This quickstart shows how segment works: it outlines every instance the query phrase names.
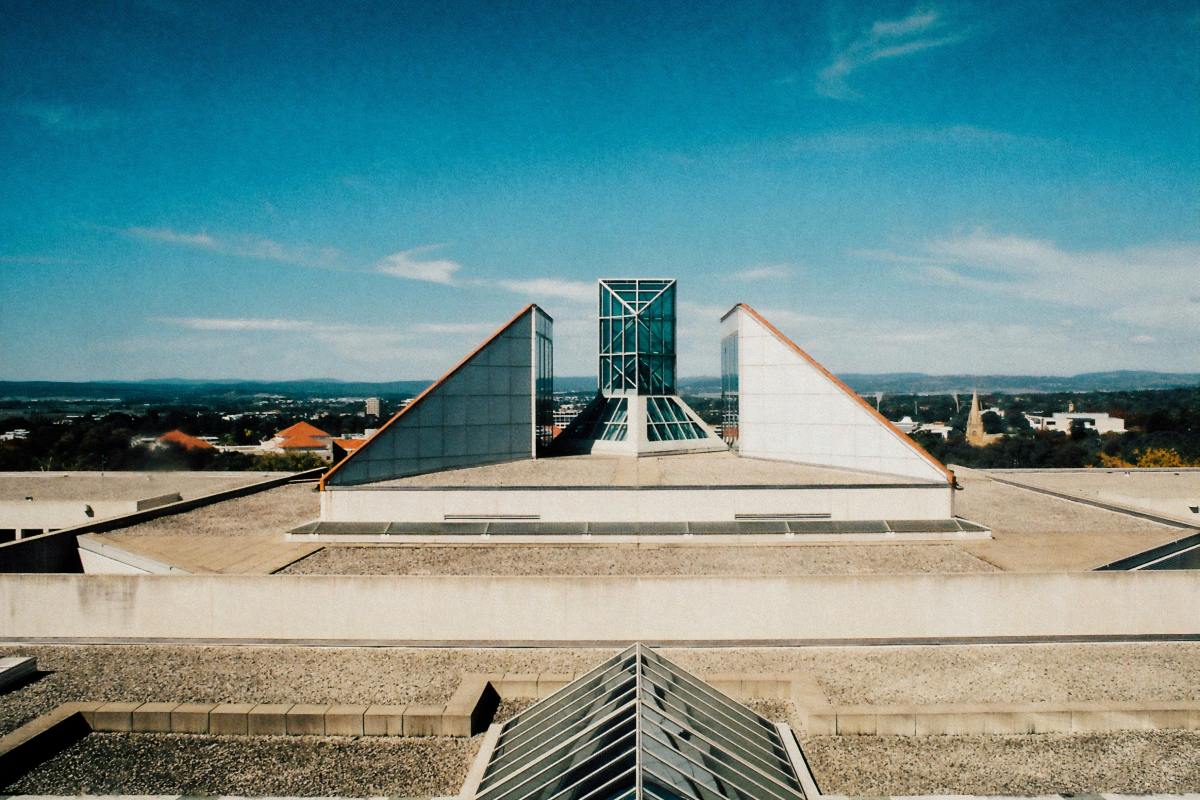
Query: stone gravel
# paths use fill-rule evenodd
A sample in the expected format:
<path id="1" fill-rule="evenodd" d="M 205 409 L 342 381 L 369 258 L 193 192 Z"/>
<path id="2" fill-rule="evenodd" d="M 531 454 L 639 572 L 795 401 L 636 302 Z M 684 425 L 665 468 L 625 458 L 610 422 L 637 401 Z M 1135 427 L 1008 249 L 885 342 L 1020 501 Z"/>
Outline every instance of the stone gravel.
<path id="1" fill-rule="evenodd" d="M 995 567 L 953 545 L 890 544 L 886 545 L 693 546 L 655 547 L 454 546 L 329 546 L 283 569 L 279 574 L 308 575 L 758 575 L 802 575 L 900 573 L 952 573 L 997 571 Z"/>
<path id="2" fill-rule="evenodd" d="M 801 737 L 800 743 L 822 793 L 860 796 L 943 794 L 991 795 L 1034 795 L 1112 792 L 1134 794 L 1165 793 L 1192 793 L 1200 791 L 1200 731 L 1138 731 L 1100 734 L 1058 734 L 907 737 L 881 736 Z"/>
<path id="3" fill-rule="evenodd" d="M 154 536 L 183 534 L 232 537 L 257 536 L 282 537 L 287 530 L 318 518 L 320 511 L 320 498 L 313 482 L 304 482 L 285 485 L 243 497 L 224 501 L 183 513 L 163 517 L 137 525 L 121 528 L 119 532 L 122 536 Z"/>
<path id="4" fill-rule="evenodd" d="M 38 657 L 40 679 L 0 695 L 0 733 L 6 733 L 67 701 L 280 702 L 385 704 L 445 703 L 465 673 L 584 672 L 617 651 L 613 649 L 510 648 L 502 649 L 266 647 L 143 645 L 77 645 L 0 647 L 0 656 L 29 655 Z M 692 672 L 807 672 L 814 674 L 832 703 L 923 704 L 929 703 L 1200 699 L 1200 642 L 901 647 L 659 649 L 664 656 Z"/>
<path id="5" fill-rule="evenodd" d="M 73 795 L 226 794 L 246 796 L 415 796 L 456 794 L 482 741 L 482 735 L 469 739 L 442 737 L 381 738 L 319 737 L 248 737 L 169 734 L 93 733 L 5 788 L 6 793 Z"/>

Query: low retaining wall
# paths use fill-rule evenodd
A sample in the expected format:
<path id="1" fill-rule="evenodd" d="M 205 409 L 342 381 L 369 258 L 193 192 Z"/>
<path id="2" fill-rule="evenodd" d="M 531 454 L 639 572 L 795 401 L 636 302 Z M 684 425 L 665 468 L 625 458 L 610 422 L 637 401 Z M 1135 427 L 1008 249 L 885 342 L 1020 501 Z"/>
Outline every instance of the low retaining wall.
<path id="1" fill-rule="evenodd" d="M 83 569 L 77 543 L 77 536 L 89 533 L 101 533 L 128 527 L 162 517 L 182 513 L 208 505 L 253 494 L 293 482 L 318 479 L 326 469 L 319 468 L 215 492 L 204 496 L 148 508 L 11 542 L 0 544 L 0 573 L 82 573 Z"/>
<path id="2" fill-rule="evenodd" d="M 449 487 L 379 486 L 327 487 L 321 498 L 321 520 L 337 522 L 390 521 L 437 523 L 459 519 L 521 519 L 545 522 L 585 522 L 638 523 L 673 522 L 681 519 L 732 522 L 740 515 L 804 515 L 835 520 L 946 520 L 953 517 L 953 489 L 944 482 L 737 486 L 557 486 Z"/>
<path id="3" fill-rule="evenodd" d="M 0 640 L 55 642 L 183 641 L 187 642 L 500 646 L 622 645 L 637 641 L 658 644 L 782 644 L 1122 639 L 1127 638 L 1200 638 L 1200 571 L 1161 572 L 1009 573 L 767 577 L 595 577 L 55 575 L 0 575 Z"/>

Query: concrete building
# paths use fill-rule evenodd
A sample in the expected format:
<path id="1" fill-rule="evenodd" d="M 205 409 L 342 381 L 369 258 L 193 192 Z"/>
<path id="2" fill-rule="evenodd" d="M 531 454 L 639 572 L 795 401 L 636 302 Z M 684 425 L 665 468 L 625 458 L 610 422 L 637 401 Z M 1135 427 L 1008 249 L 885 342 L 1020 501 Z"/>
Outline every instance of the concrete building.
<path id="1" fill-rule="evenodd" d="M 333 436 L 306 422 L 300 422 L 280 431 L 270 440 L 261 444 L 260 453 L 279 453 L 291 455 L 312 454 L 328 462 L 334 461 Z"/>
<path id="2" fill-rule="evenodd" d="M 188 450 L 206 450 L 215 449 L 213 444 L 200 438 L 189 435 L 178 430 L 173 430 L 155 439 L 155 446 L 164 446 L 169 443 L 173 443 L 181 446 Z"/>
<path id="3" fill-rule="evenodd" d="M 452 469 L 536 458 L 540 448 L 549 442 L 552 423 L 552 319 L 536 305 L 529 305 L 391 419 L 365 444 L 342 461 L 322 479 L 322 488 L 345 487 Z"/>
<path id="4" fill-rule="evenodd" d="M 381 399 L 377 397 L 367 398 L 365 402 L 365 412 L 367 416 L 381 417 L 383 413 L 383 404 Z"/>
<path id="5" fill-rule="evenodd" d="M 1040 430 L 1059 431 L 1069 433 L 1076 424 L 1101 434 L 1125 432 L 1124 420 L 1103 412 L 1089 413 L 1071 412 L 1065 413 L 1060 412 L 1050 415 L 1032 414 L 1028 413 L 1024 415 L 1033 429 Z"/>
<path id="6" fill-rule="evenodd" d="M 912 532 L 962 531 L 953 520 L 952 476 L 936 461 L 747 306 L 738 305 L 722 320 L 725 441 L 675 394 L 675 282 L 671 280 L 601 280 L 600 284 L 599 388 L 595 399 L 551 444 L 551 320 L 535 305 L 526 308 L 323 477 L 320 520 L 292 532 L 299 536 L 361 536 L 391 528 L 403 536 L 471 536 L 500 524 L 511 535 L 640 534 L 641 525 L 664 537 L 699 532 L 730 535 L 769 529 L 780 533 L 858 521 L 882 535 L 884 520 L 913 521 Z"/>
<path id="7" fill-rule="evenodd" d="M 599 392 L 591 404 L 554 441 L 554 453 L 560 455 L 589 453 L 638 456 L 725 451 L 726 447 L 716 434 L 676 393 L 676 282 L 672 280 L 633 280 L 600 280 L 599 285 Z"/>

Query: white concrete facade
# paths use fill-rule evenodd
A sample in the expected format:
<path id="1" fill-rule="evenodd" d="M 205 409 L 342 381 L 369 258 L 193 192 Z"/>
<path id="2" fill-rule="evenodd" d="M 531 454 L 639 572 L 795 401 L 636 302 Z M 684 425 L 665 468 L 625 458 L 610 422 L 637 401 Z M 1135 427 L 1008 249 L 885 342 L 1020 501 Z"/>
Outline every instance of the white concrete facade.
<path id="1" fill-rule="evenodd" d="M 738 403 L 737 447 L 740 455 L 903 476 L 946 484 L 951 476 L 942 466 L 749 307 L 738 304 L 721 321 L 721 338 L 725 349 L 731 337 L 735 337 Z"/>
<path id="2" fill-rule="evenodd" d="M 1200 573 L 1193 571 L 1134 572 L 934 574 L 767 577 L 707 577 L 213 576 L 24 574 L 0 576 L 0 639 L 119 641 L 175 640 L 513 645 L 519 643 L 546 645 L 644 642 L 763 643 L 1009 637 L 1200 636 L 1200 616 L 1186 610 L 1200 608 Z"/>
<path id="3" fill-rule="evenodd" d="M 425 522 L 463 521 L 477 519 L 555 522 L 630 522 L 733 521 L 740 517 L 802 517 L 840 521 L 855 520 L 931 520 L 952 518 L 952 492 L 943 484 L 921 483 L 917 484 L 870 484 L 805 487 L 610 487 L 425 488 L 378 487 L 323 491 L 321 515 L 322 521 Z"/>
<path id="4" fill-rule="evenodd" d="M 1124 422 L 1122 418 L 1111 417 L 1108 413 L 1063 413 L 1059 412 L 1049 416 L 1041 415 L 1023 414 L 1034 430 L 1044 430 L 1059 431 L 1070 433 L 1074 422 L 1078 419 L 1085 429 L 1093 430 L 1100 434 L 1125 432 Z"/>
<path id="5" fill-rule="evenodd" d="M 460 467 L 536 458 L 535 393 L 538 366 L 536 341 L 540 326 L 548 330 L 551 320 L 539 307 L 531 304 L 378 430 L 364 445 L 352 453 L 323 478 L 322 485 L 355 485 Z"/>

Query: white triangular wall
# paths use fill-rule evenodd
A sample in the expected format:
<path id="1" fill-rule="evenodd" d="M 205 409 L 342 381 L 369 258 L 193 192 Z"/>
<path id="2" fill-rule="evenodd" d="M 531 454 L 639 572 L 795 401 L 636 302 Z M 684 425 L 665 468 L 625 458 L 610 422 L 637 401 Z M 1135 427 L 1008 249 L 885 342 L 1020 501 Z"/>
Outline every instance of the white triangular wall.
<path id="1" fill-rule="evenodd" d="M 738 339 L 739 424 L 738 449 L 741 456 L 806 463 L 938 481 L 950 480 L 945 468 L 874 411 L 788 339 L 770 327 L 755 311 L 739 304 L 722 321 L 722 340 L 736 332 Z"/>
<path id="2" fill-rule="evenodd" d="M 536 368 L 533 343 L 538 314 L 548 322 L 549 318 L 538 306 L 529 306 L 381 428 L 371 439 L 328 474 L 322 485 L 353 485 L 399 478 L 443 470 L 533 458 L 536 454 L 534 419 L 534 388 Z"/>

